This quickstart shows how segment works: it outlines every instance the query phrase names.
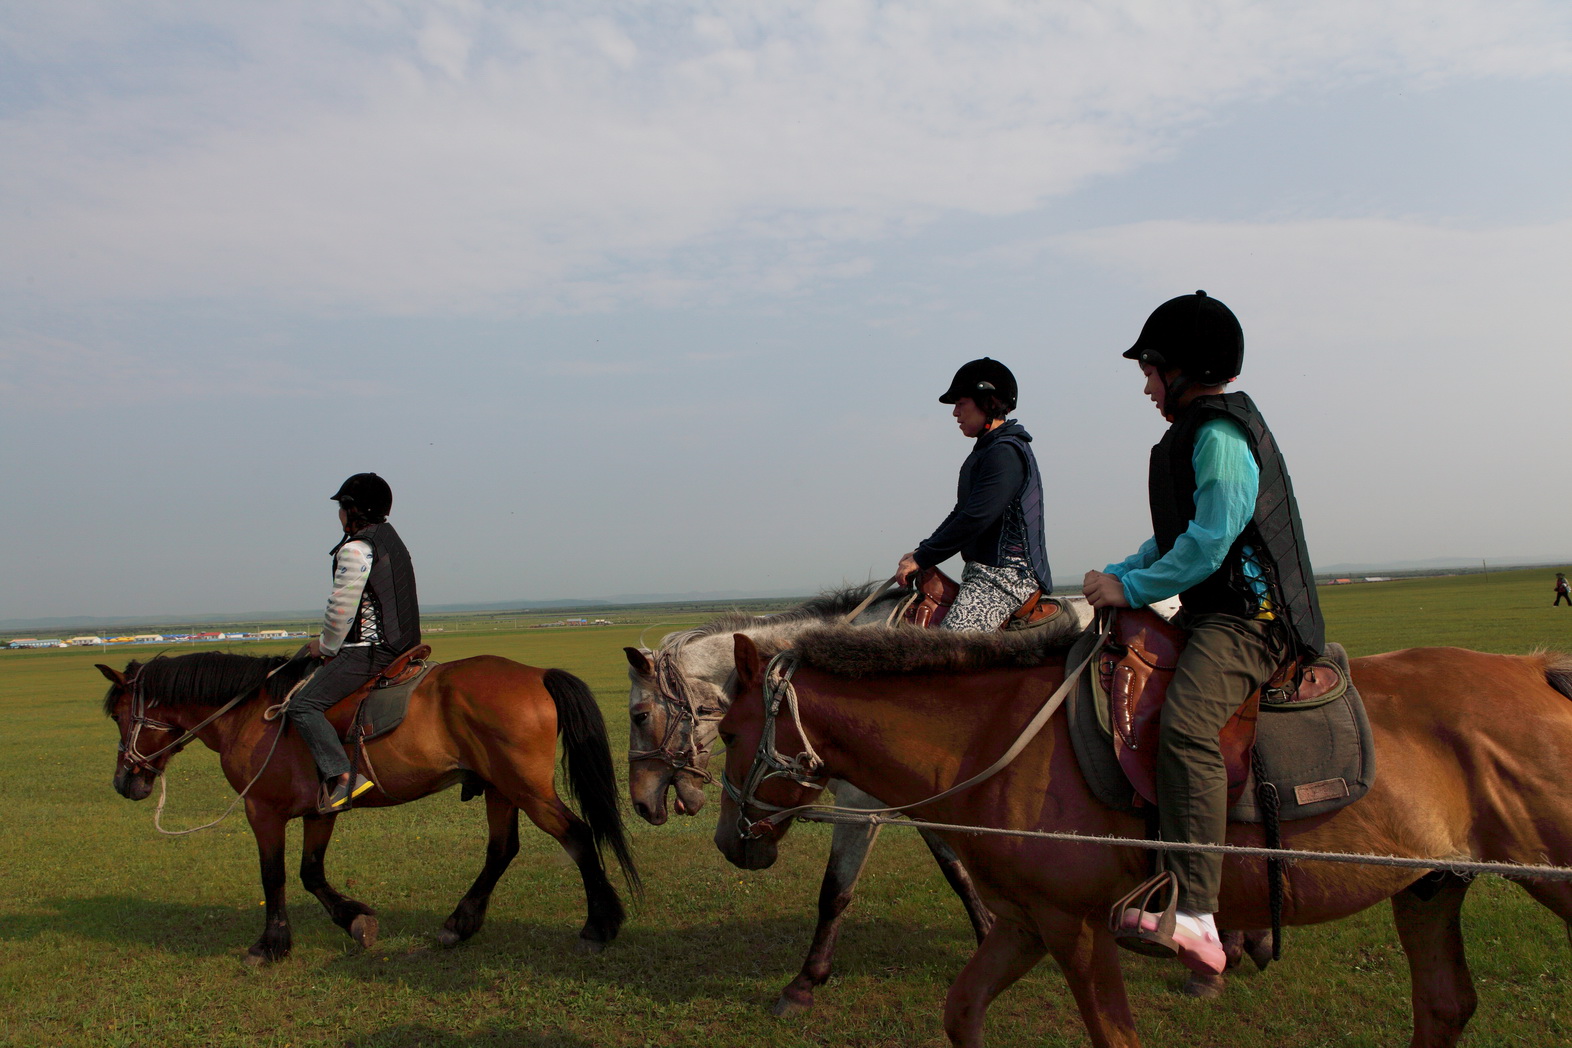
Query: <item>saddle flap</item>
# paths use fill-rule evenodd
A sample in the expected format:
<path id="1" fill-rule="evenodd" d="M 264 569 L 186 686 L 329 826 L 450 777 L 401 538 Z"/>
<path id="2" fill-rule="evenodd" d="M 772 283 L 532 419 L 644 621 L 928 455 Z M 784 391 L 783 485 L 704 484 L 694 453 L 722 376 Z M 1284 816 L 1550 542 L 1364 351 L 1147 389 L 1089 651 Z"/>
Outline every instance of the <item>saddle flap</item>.
<path id="1" fill-rule="evenodd" d="M 906 609 L 902 616 L 905 621 L 920 628 L 936 628 L 940 625 L 959 592 L 960 585 L 935 566 L 918 571 L 914 583 L 916 597 Z"/>
<path id="2" fill-rule="evenodd" d="M 1187 640 L 1187 634 L 1148 608 L 1120 610 L 1115 616 L 1108 641 L 1097 661 L 1099 682 L 1107 699 L 1116 757 L 1139 798 L 1150 804 L 1156 804 L 1156 764 L 1162 712 L 1168 688 Z M 1256 690 L 1242 704 L 1219 732 L 1219 744 L 1226 768 L 1230 806 L 1241 796 L 1251 773 L 1250 753 L 1255 740 L 1262 694 Z"/>
<path id="3" fill-rule="evenodd" d="M 377 688 L 391 687 L 405 682 L 420 672 L 419 664 L 429 657 L 432 650 L 430 645 L 422 643 L 409 649 L 398 656 L 382 670 L 376 679 L 373 686 Z"/>

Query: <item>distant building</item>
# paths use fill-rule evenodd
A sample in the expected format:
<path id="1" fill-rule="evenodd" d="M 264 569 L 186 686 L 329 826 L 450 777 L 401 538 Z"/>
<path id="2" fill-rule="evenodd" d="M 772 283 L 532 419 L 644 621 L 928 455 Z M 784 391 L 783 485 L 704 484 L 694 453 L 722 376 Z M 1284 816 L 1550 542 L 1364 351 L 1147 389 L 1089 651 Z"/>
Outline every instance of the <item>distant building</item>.
<path id="1" fill-rule="evenodd" d="M 103 638 L 96 636 L 80 636 L 78 637 L 67 638 L 67 644 L 74 646 L 88 646 L 101 645 L 105 643 Z"/>
<path id="2" fill-rule="evenodd" d="M 258 633 L 258 638 L 269 639 L 274 639 L 285 638 L 289 636 L 288 631 L 281 629 L 273 629 L 269 630 L 263 630 Z"/>
<path id="3" fill-rule="evenodd" d="M 7 647 L 14 649 L 53 648 L 64 646 L 61 640 L 55 639 L 18 638 L 10 641 Z"/>
<path id="4" fill-rule="evenodd" d="M 133 642 L 142 643 L 157 643 L 162 642 L 166 639 L 162 635 L 152 634 L 144 634 L 140 635 L 136 635 L 131 638 Z"/>

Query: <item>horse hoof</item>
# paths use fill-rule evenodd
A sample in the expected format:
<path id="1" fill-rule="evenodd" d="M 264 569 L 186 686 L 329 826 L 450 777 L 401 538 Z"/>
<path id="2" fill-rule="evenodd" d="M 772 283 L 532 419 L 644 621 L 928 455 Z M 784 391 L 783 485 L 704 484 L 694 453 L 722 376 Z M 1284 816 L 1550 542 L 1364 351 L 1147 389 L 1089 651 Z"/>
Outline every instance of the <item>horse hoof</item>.
<path id="1" fill-rule="evenodd" d="M 783 994 L 771 1007 L 770 1011 L 773 1016 L 784 1018 L 790 1017 L 806 1013 L 812 1009 L 813 1002 L 811 997 L 805 1000 L 794 999 Z"/>
<path id="2" fill-rule="evenodd" d="M 1273 937 L 1269 931 L 1261 936 L 1247 935 L 1245 939 L 1245 952 L 1255 964 L 1259 970 L 1264 970 L 1273 959 Z"/>
<path id="3" fill-rule="evenodd" d="M 576 949 L 578 953 L 586 955 L 593 955 L 601 953 L 605 950 L 608 944 L 602 941 L 580 938 L 577 943 Z"/>
<path id="4" fill-rule="evenodd" d="M 262 948 L 253 946 L 242 957 L 243 964 L 250 968 L 259 968 L 264 966 L 272 960 Z"/>
<path id="5" fill-rule="evenodd" d="M 376 945 L 379 931 L 379 923 L 376 917 L 368 914 L 362 914 L 355 918 L 348 929 L 351 936 L 357 944 L 366 949 L 371 949 Z"/>
<path id="6" fill-rule="evenodd" d="M 452 929 L 443 926 L 436 934 L 436 938 L 438 945 L 444 948 L 452 948 L 461 944 L 465 939 Z"/>
<path id="7" fill-rule="evenodd" d="M 1226 978 L 1221 975 L 1202 975 L 1198 973 L 1192 973 L 1180 991 L 1186 996 L 1198 999 L 1215 999 L 1221 996 L 1226 984 Z"/>

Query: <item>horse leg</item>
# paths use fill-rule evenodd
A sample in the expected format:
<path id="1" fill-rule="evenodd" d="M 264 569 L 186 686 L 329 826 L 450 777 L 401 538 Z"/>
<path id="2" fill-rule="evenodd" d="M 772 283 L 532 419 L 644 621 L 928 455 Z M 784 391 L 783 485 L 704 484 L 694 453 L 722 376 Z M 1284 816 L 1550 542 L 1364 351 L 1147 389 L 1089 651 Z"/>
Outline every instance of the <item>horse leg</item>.
<path id="1" fill-rule="evenodd" d="M 1414 1028 L 1409 1048 L 1453 1048 L 1478 1004 L 1465 955 L 1459 914 L 1470 882 L 1458 877 L 1448 875 L 1435 895 L 1425 900 L 1418 891 L 1406 890 L 1391 898 L 1399 938 L 1409 961 Z"/>
<path id="2" fill-rule="evenodd" d="M 588 914 L 580 933 L 580 948 L 588 952 L 598 952 L 617 935 L 625 916 L 621 901 L 606 875 L 589 826 L 563 804 L 553 790 L 546 799 L 532 792 L 525 792 L 514 800 L 535 825 L 558 841 L 578 868 L 584 885 Z"/>
<path id="3" fill-rule="evenodd" d="M 244 962 L 254 966 L 282 959 L 290 952 L 291 934 L 285 902 L 285 828 L 287 820 L 278 810 L 255 807 L 248 801 L 247 816 L 257 842 L 265 907 L 265 921 L 263 933 L 248 951 Z"/>
<path id="4" fill-rule="evenodd" d="M 319 899 L 336 925 L 342 928 L 362 947 L 369 949 L 375 946 L 380 928 L 374 910 L 365 904 L 342 895 L 328 881 L 325 874 L 325 854 L 330 842 L 337 815 L 309 815 L 304 817 L 303 846 L 300 868 L 300 876 L 303 886 Z"/>
<path id="5" fill-rule="evenodd" d="M 1572 886 L 1564 882 L 1551 882 L 1519 881 L 1518 884 L 1533 898 L 1549 909 L 1562 919 L 1566 926 L 1569 943 L 1572 943 Z"/>
<path id="6" fill-rule="evenodd" d="M 1125 990 L 1117 947 L 1101 915 L 1075 915 L 1057 910 L 1049 910 L 1038 915 L 1038 929 L 1062 971 L 1074 997 L 1092 1044 L 1098 1048 L 1138 1048 L 1139 1044 Z"/>
<path id="7" fill-rule="evenodd" d="M 919 830 L 920 835 L 938 864 L 947 881 L 961 901 L 971 922 L 976 939 L 980 945 L 992 927 L 994 917 L 980 897 L 970 875 L 954 850 L 936 833 L 926 830 Z"/>
<path id="8" fill-rule="evenodd" d="M 875 824 L 836 823 L 833 830 L 831 848 L 818 899 L 818 921 L 810 948 L 799 973 L 782 991 L 771 1010 L 777 1017 L 794 1014 L 810 1009 L 814 1002 L 813 990 L 827 980 L 831 972 L 831 959 L 838 936 L 841 920 L 881 829 Z"/>
<path id="9" fill-rule="evenodd" d="M 1035 932 L 1011 920 L 998 919 L 949 989 L 943 1013 L 944 1029 L 951 1043 L 962 1048 L 972 1048 L 983 1045 L 983 1024 L 987 1008 L 996 997 L 1037 964 L 1046 951 L 1043 941 Z"/>
<path id="10" fill-rule="evenodd" d="M 496 789 L 488 786 L 485 790 L 486 807 L 489 835 L 483 869 L 436 936 L 439 944 L 445 947 L 455 946 L 473 936 L 482 926 L 494 887 L 519 850 L 518 809 Z"/>

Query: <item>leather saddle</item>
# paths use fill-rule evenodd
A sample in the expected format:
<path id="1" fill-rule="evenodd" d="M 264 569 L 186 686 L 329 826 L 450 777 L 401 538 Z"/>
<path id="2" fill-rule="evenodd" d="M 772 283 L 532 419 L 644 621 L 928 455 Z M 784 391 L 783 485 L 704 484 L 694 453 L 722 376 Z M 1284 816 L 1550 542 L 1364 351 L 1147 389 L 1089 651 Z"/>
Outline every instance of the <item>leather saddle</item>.
<path id="1" fill-rule="evenodd" d="M 1162 708 L 1180 656 L 1189 635 L 1148 608 L 1122 609 L 1115 613 L 1107 640 L 1095 660 L 1098 687 L 1107 701 L 1115 751 L 1119 764 L 1140 800 L 1156 805 L 1156 762 Z M 1244 792 L 1252 767 L 1251 757 L 1263 695 L 1275 707 L 1311 708 L 1342 682 L 1334 670 L 1317 663 L 1299 675 L 1297 662 L 1289 661 L 1263 687 L 1250 695 L 1226 723 L 1218 737 L 1227 773 L 1229 807 L 1233 806 Z"/>
<path id="2" fill-rule="evenodd" d="M 902 620 L 920 628 L 936 628 L 940 626 L 959 592 L 960 585 L 935 566 L 920 570 L 915 577 L 913 597 L 901 613 Z M 1000 631 L 1030 628 L 1045 624 L 1063 611 L 1058 603 L 1046 599 L 1039 588 L 999 627 Z"/>
<path id="3" fill-rule="evenodd" d="M 407 650 L 331 708 L 327 716 L 344 742 L 365 741 L 387 734 L 400 724 L 407 710 L 408 697 L 414 686 L 435 663 L 427 662 L 432 650 L 430 645 L 422 643 Z"/>

